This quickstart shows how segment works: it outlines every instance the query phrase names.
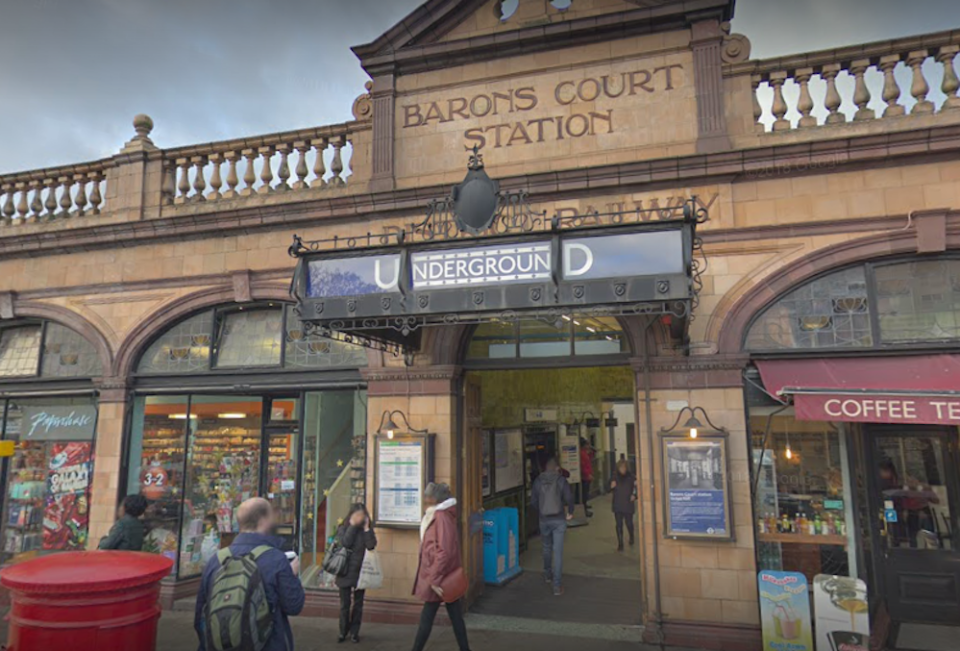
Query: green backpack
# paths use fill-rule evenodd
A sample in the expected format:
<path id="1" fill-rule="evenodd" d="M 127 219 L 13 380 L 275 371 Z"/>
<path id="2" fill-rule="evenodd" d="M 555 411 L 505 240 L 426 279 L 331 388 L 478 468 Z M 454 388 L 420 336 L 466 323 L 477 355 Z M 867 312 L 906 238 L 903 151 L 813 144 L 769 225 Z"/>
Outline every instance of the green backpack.
<path id="1" fill-rule="evenodd" d="M 243 556 L 234 557 L 229 548 L 220 550 L 217 555 L 220 565 L 214 575 L 204 612 L 206 647 L 207 651 L 262 651 L 270 637 L 273 626 L 273 619 L 262 578 L 256 560 L 272 548 L 262 544 Z"/>

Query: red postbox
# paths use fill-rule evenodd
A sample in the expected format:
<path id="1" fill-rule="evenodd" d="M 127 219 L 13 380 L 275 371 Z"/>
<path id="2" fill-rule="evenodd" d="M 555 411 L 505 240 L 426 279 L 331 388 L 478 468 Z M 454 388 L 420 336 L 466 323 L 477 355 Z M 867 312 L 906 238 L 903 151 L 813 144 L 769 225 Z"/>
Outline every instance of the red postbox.
<path id="1" fill-rule="evenodd" d="M 147 553 L 97 551 L 93 552 L 67 552 L 49 555 L 11 566 L 0 572 L 0 582 L 12 593 L 7 650 L 12 651 L 48 651 L 54 649 L 70 649 L 74 651 L 153 651 L 156 646 L 157 625 L 161 610 L 158 601 L 161 579 L 170 574 L 173 561 L 165 557 Z"/>

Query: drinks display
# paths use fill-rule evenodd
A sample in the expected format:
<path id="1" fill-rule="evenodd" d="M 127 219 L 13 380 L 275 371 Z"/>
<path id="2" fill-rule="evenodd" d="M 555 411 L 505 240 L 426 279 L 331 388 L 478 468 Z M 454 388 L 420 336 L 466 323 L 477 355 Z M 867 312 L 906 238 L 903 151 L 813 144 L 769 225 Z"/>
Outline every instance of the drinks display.
<path id="1" fill-rule="evenodd" d="M 795 512 L 791 517 L 786 510 L 778 515 L 771 510 L 758 517 L 758 533 L 763 534 L 803 534 L 807 536 L 846 536 L 846 525 L 842 514 L 815 512 L 812 517 L 807 515 L 805 511 Z"/>

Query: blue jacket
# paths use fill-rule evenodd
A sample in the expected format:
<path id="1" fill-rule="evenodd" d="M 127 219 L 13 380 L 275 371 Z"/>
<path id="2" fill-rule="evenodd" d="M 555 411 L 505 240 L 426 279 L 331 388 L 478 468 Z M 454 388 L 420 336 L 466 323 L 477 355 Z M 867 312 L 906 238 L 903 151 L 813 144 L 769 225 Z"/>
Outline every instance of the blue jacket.
<path id="1" fill-rule="evenodd" d="M 300 581 L 291 570 L 290 564 L 281 548 L 282 541 L 276 537 L 255 533 L 240 533 L 230 547 L 233 556 L 241 556 L 250 552 L 260 545 L 267 545 L 273 548 L 259 557 L 257 561 L 265 587 L 266 595 L 274 620 L 273 633 L 263 651 L 293 651 L 293 637 L 288 617 L 298 615 L 304 607 L 305 594 Z M 215 555 L 208 563 L 203 573 L 196 604 L 195 617 L 195 628 L 200 640 L 199 651 L 205 651 L 203 613 L 207 598 L 212 586 L 213 576 L 220 565 Z"/>

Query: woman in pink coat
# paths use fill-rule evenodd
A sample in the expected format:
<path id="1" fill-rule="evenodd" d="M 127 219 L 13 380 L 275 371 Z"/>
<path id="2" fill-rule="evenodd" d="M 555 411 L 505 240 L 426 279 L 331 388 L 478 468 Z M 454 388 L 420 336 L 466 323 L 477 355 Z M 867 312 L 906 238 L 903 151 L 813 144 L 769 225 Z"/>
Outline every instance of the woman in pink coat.
<path id="1" fill-rule="evenodd" d="M 412 595 L 425 602 L 412 651 L 422 651 L 430 637 L 435 617 L 445 596 L 441 585 L 446 577 L 462 567 L 456 512 L 456 500 L 452 495 L 448 485 L 431 483 L 426 488 L 424 494 L 425 513 L 420 526 L 421 543 L 418 569 Z M 462 598 L 445 605 L 460 651 L 469 651 L 466 629 L 463 617 Z"/>

